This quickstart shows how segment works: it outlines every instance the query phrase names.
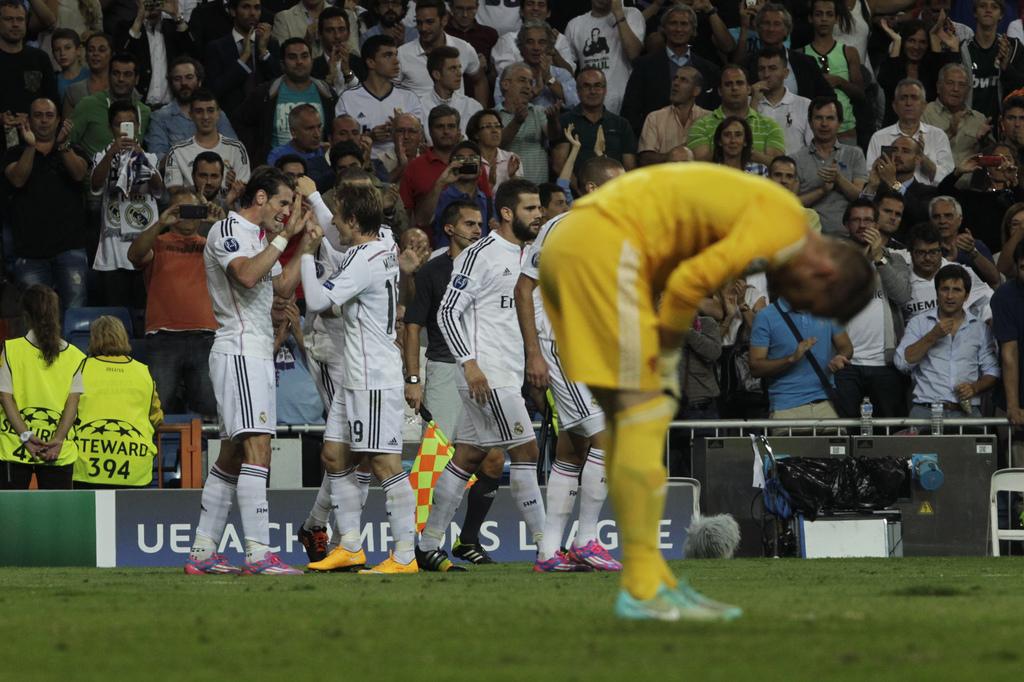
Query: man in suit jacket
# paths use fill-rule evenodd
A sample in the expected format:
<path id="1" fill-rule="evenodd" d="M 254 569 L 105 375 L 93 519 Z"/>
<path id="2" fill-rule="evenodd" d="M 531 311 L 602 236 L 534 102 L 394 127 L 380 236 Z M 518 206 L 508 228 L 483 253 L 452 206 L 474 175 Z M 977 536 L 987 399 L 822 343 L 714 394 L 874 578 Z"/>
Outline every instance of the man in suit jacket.
<path id="1" fill-rule="evenodd" d="M 669 105 L 671 85 L 676 71 L 682 66 L 691 66 L 697 69 L 703 78 L 703 89 L 696 101 L 697 105 L 710 111 L 719 105 L 718 90 L 720 71 L 716 65 L 696 54 L 689 46 L 698 20 L 694 11 L 689 5 L 675 5 L 667 10 L 661 19 L 660 30 L 665 40 L 666 48 L 635 59 L 633 70 L 628 81 L 621 111 L 621 115 L 628 120 L 634 131 L 642 130 L 645 118 L 651 112 Z"/>
<path id="2" fill-rule="evenodd" d="M 755 22 L 760 43 L 759 51 L 747 55 L 743 63 L 752 83 L 758 81 L 757 58 L 760 50 L 767 46 L 779 46 L 785 48 L 785 43 L 793 30 L 792 16 L 783 4 L 769 2 L 758 11 Z M 812 100 L 820 96 L 834 96 L 834 91 L 827 81 L 813 58 L 797 50 L 786 49 L 791 76 L 787 78 L 786 86 L 792 92 Z M 745 45 L 745 40 L 741 36 L 740 44 Z"/>
<path id="3" fill-rule="evenodd" d="M 227 113 L 235 128 L 239 130 L 238 109 L 244 99 L 260 85 L 269 82 L 281 74 L 278 45 L 271 35 L 271 24 L 258 22 L 262 12 L 260 0 L 228 0 L 229 11 L 234 19 L 231 32 L 207 45 L 205 65 L 209 86 L 217 96 L 222 109 Z"/>
<path id="4" fill-rule="evenodd" d="M 171 63 L 180 56 L 190 54 L 193 46 L 187 24 L 181 15 L 170 17 L 163 12 L 164 5 L 146 2 L 140 5 L 134 22 L 117 42 L 119 48 L 135 55 L 138 61 L 139 75 L 138 87 L 148 105 L 155 108 L 167 104 L 172 99 L 166 75 Z"/>

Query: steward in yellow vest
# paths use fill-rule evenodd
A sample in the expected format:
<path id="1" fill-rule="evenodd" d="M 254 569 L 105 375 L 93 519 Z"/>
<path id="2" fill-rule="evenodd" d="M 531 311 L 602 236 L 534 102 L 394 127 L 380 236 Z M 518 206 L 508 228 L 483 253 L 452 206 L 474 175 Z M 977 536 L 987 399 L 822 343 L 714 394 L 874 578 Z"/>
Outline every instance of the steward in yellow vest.
<path id="1" fill-rule="evenodd" d="M 25 424 L 26 432 L 31 431 L 35 438 L 44 443 L 52 440 L 58 428 L 77 370 L 85 356 L 78 348 L 69 344 L 57 354 L 53 362 L 47 365 L 41 350 L 25 336 L 5 341 L 3 345 L 3 362 L 10 375 L 13 400 L 18 411 Z M 0 460 L 38 466 L 62 466 L 72 464 L 79 453 L 74 440 L 74 427 L 63 441 L 57 460 L 44 462 L 28 452 L 18 430 L 11 423 L 5 410 L 0 421 Z"/>
<path id="2" fill-rule="evenodd" d="M 163 416 L 153 379 L 146 365 L 125 355 L 89 356 L 82 365 L 82 380 L 85 393 L 79 403 L 76 435 L 79 454 L 74 471 L 75 487 L 146 487 L 152 483 L 153 459 L 157 452 L 154 442 L 155 427 L 162 422 Z"/>

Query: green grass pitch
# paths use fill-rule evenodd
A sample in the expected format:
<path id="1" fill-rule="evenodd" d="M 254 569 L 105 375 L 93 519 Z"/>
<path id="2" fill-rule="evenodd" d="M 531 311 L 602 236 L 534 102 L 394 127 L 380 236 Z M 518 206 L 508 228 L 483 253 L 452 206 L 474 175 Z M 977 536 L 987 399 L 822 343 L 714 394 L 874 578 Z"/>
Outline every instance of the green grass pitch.
<path id="1" fill-rule="evenodd" d="M 293 577 L 189 577 L 173 570 L 0 568 L 0 679 L 11 681 L 279 680 L 355 681 L 404 680 L 626 681 L 839 680 L 997 681 L 1022 679 L 1024 652 L 1024 564 L 1021 559 L 938 558 L 877 560 L 751 560 L 678 562 L 674 567 L 710 596 L 742 605 L 747 612 L 739 622 L 717 625 L 625 623 L 611 617 L 618 578 L 608 574 L 536 575 L 524 563 L 475 569 L 466 574 L 384 577 L 334 574 Z"/>

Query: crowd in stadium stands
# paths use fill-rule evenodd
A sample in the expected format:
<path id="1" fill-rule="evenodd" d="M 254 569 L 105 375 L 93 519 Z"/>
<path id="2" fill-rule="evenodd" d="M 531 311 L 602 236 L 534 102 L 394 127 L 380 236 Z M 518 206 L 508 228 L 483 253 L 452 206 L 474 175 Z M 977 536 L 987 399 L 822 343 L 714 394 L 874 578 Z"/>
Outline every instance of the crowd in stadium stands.
<path id="1" fill-rule="evenodd" d="M 704 301 L 685 346 L 683 417 L 696 418 L 857 416 L 866 397 L 876 418 L 918 415 L 940 402 L 948 415 L 1004 414 L 1024 425 L 1018 342 L 1024 334 L 1024 194 L 1021 172 L 1024 125 L 1024 2 L 992 0 L 365 0 L 80 0 L 0 0 L 0 79 L 3 263 L 7 286 L 47 285 L 58 292 L 62 308 L 117 305 L 145 311 L 141 347 L 165 411 L 215 415 L 206 357 L 215 330 L 201 253 L 209 226 L 234 207 L 253 169 L 265 163 L 313 180 L 325 197 L 353 170 L 371 173 L 400 244 L 425 263 L 425 240 L 440 254 L 452 234 L 445 207 L 462 200 L 479 206 L 487 233 L 495 189 L 511 177 L 539 183 L 547 218 L 568 210 L 580 190 L 576 172 L 592 157 L 609 157 L 628 170 L 651 164 L 708 161 L 768 177 L 799 197 L 811 229 L 861 245 L 877 270 L 876 297 L 845 328 L 788 307 L 758 274 L 737 280 Z M 314 390 L 285 376 L 305 366 L 301 289 L 297 299 L 274 302 L 284 419 L 309 422 L 323 418 Z"/>

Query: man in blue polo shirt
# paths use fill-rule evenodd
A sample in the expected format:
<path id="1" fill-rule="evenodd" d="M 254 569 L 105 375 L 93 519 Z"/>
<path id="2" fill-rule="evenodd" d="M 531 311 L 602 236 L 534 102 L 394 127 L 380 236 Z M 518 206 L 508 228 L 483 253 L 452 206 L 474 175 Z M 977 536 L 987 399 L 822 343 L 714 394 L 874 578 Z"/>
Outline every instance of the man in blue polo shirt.
<path id="1" fill-rule="evenodd" d="M 838 416 L 830 402 L 824 387 L 807 356 L 812 354 L 833 387 L 833 374 L 848 363 L 853 353 L 852 344 L 844 328 L 834 321 L 813 316 L 808 313 L 793 310 L 787 301 L 779 299 L 777 303 L 764 307 L 755 318 L 751 334 L 749 362 L 752 376 L 767 378 L 770 403 L 770 415 L 772 419 L 830 419 Z M 790 327 L 783 318 L 783 313 L 791 319 L 803 340 L 799 342 Z"/>

